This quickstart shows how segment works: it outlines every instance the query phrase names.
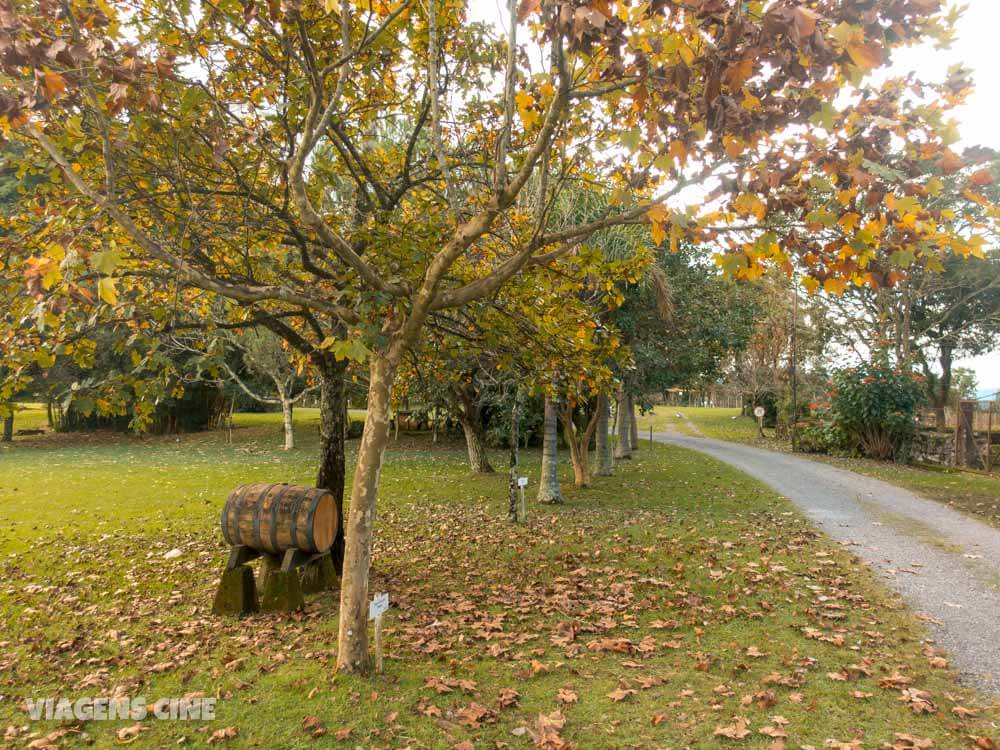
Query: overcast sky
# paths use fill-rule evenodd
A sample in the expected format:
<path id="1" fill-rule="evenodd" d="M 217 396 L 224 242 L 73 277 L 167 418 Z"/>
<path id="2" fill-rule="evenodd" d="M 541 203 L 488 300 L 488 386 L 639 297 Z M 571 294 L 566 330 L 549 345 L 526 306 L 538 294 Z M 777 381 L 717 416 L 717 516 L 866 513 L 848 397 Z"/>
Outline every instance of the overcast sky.
<path id="1" fill-rule="evenodd" d="M 958 23 L 958 37 L 950 49 L 938 50 L 930 45 L 895 52 L 892 63 L 892 73 L 903 73 L 914 69 L 924 80 L 942 80 L 950 66 L 960 62 L 973 71 L 976 89 L 966 105 L 955 111 L 962 136 L 961 146 L 984 145 L 1000 150 L 1000 43 L 995 32 L 1000 26 L 1000 0 L 963 0 L 969 7 Z M 979 358 L 959 360 L 956 365 L 976 370 L 980 393 L 1000 391 L 1000 351 Z M 496 0 L 470 0 L 471 17 L 476 20 L 489 20 L 495 23 L 504 16 L 501 11 L 507 4 Z"/>
<path id="2" fill-rule="evenodd" d="M 942 79 L 949 66 L 960 62 L 973 71 L 976 89 L 967 105 L 957 110 L 956 115 L 960 123 L 963 146 L 984 145 L 1000 150 L 1000 54 L 995 31 L 1000 23 L 1000 0 L 966 0 L 968 8 L 958 25 L 958 37 L 950 49 L 941 51 L 929 45 L 895 53 L 893 65 L 897 71 L 915 70 L 924 78 Z M 980 393 L 1000 391 L 1000 351 L 982 357 L 957 361 L 958 366 L 969 367 L 976 370 Z"/>

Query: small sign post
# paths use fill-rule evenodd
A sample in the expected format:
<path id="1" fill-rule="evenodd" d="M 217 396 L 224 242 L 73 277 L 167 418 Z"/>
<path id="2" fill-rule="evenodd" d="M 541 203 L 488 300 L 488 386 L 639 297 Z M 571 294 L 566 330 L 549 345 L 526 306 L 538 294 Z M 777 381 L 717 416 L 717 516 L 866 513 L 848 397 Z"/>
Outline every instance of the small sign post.
<path id="1" fill-rule="evenodd" d="M 524 488 L 528 485 L 528 477 L 518 477 L 517 482 L 520 497 L 521 511 L 521 518 L 522 522 L 526 520 L 526 505 Z"/>
<path id="2" fill-rule="evenodd" d="M 754 408 L 754 413 L 758 420 L 759 432 L 762 437 L 764 435 L 763 430 L 763 420 L 766 412 L 764 406 L 758 406 Z"/>
<path id="3" fill-rule="evenodd" d="M 369 619 L 374 620 L 375 628 L 375 644 L 376 672 L 380 675 L 383 671 L 383 659 L 382 628 L 383 616 L 389 607 L 389 596 L 387 592 L 383 592 L 375 595 L 369 606 Z"/>

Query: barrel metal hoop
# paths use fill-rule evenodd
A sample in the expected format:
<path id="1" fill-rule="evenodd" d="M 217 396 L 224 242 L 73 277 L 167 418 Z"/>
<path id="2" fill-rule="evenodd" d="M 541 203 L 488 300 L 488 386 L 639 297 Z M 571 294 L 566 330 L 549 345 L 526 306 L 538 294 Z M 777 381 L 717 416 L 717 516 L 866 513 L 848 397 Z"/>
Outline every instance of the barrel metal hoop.
<path id="1" fill-rule="evenodd" d="M 242 485 L 232 492 L 224 505 L 222 512 L 222 530 L 225 541 L 232 546 L 241 544 L 242 540 L 235 538 L 230 529 L 234 508 L 238 517 L 239 506 L 242 501 L 248 487 L 248 485 Z"/>
<path id="2" fill-rule="evenodd" d="M 277 538 L 277 512 L 281 501 L 290 489 L 294 486 L 286 483 L 276 496 L 271 506 L 270 523 L 270 541 L 273 553 L 279 550 Z"/>
<path id="3" fill-rule="evenodd" d="M 298 492 L 290 514 L 291 539 L 293 548 L 301 548 L 298 537 L 298 524 L 297 522 L 302 503 L 305 500 L 306 492 Z"/>
<path id="4" fill-rule="evenodd" d="M 259 497 L 259 499 L 255 506 L 253 520 L 253 532 L 254 547 L 258 549 L 263 549 L 262 545 L 260 527 L 261 515 L 261 502 L 268 496 L 272 489 L 279 485 L 270 484 Z"/>
<path id="5" fill-rule="evenodd" d="M 310 551 L 317 551 L 322 552 L 326 550 L 319 550 L 315 542 L 314 527 L 314 519 L 316 511 L 322 498 L 328 492 L 325 490 L 317 489 L 313 491 L 313 497 L 307 517 L 306 527 L 307 539 Z"/>

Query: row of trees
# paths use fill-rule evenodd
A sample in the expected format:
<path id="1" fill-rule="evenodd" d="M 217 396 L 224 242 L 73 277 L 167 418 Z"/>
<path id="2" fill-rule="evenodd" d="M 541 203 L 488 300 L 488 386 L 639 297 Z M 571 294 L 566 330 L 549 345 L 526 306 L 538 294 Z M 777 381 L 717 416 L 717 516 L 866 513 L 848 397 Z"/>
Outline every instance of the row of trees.
<path id="1" fill-rule="evenodd" d="M 95 328 L 124 326 L 131 368 L 115 387 L 151 404 L 173 385 L 164 339 L 181 330 L 210 334 L 263 326 L 313 367 L 321 398 L 323 442 L 317 485 L 344 494 L 345 373 L 350 362 L 366 371 L 368 415 L 355 469 L 345 536 L 338 668 L 367 669 L 367 590 L 378 485 L 398 377 L 441 331 L 518 342 L 498 319 L 521 302 L 519 321 L 556 350 L 573 330 L 571 351 L 511 353 L 486 340 L 478 362 L 527 356 L 531 385 L 546 393 L 547 434 L 559 417 L 578 446 L 607 414 L 602 393 L 619 382 L 619 435 L 624 434 L 644 363 L 663 355 L 644 338 L 646 309 L 632 311 L 634 327 L 612 325 L 610 308 L 584 322 L 579 310 L 620 307 L 621 286 L 645 278 L 650 258 L 613 259 L 604 249 L 614 234 L 644 224 L 657 248 L 699 247 L 731 277 L 755 280 L 770 266 L 799 271 L 806 286 L 838 294 L 850 284 L 893 288 L 913 266 L 933 269 L 944 257 L 981 253 L 981 232 L 933 203 L 937 180 L 962 170 L 943 112 L 967 96 L 968 78 L 960 69 L 933 86 L 907 77 L 876 85 L 866 76 L 898 47 L 931 38 L 948 42 L 951 21 L 936 0 L 880 0 L 856 3 L 677 0 L 635 5 L 614 0 L 510 0 L 499 30 L 468 21 L 466 4 L 457 0 L 206 4 L 196 13 L 164 1 L 15 0 L 0 11 L 0 125 L 15 145 L 17 175 L 36 184 L 3 226 L 2 281 L 5 370 L 0 403 L 9 402 L 53 356 L 85 356 Z M 634 372 L 614 357 L 627 343 L 636 356 Z M 985 205 L 974 178 L 965 187 Z"/>

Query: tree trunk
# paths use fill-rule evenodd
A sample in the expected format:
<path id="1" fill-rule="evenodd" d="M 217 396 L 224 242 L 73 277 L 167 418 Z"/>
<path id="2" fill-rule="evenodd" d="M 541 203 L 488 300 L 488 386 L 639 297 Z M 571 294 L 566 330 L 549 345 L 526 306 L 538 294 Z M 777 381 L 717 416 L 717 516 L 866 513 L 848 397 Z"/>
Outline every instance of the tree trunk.
<path id="1" fill-rule="evenodd" d="M 609 438 L 609 423 L 610 401 L 606 392 L 602 392 L 598 397 L 597 409 L 598 409 L 596 432 L 596 449 L 598 466 L 597 471 L 598 476 L 607 476 L 613 473 L 613 462 L 611 450 L 611 442 Z"/>
<path id="2" fill-rule="evenodd" d="M 519 464 L 519 421 L 520 393 L 516 392 L 511 417 L 510 454 L 508 512 L 508 520 L 516 523 L 519 519 L 519 500 L 520 490 L 517 484 Z"/>
<path id="3" fill-rule="evenodd" d="M 592 413 L 585 430 L 579 430 L 573 419 L 573 410 L 567 407 L 562 413 L 563 433 L 570 450 L 572 465 L 573 465 L 575 486 L 579 488 L 590 487 L 589 445 L 593 436 L 599 414 L 597 410 Z"/>
<path id="4" fill-rule="evenodd" d="M 282 395 L 281 399 L 284 433 L 284 450 L 291 450 L 295 448 L 293 421 L 293 404 L 288 398 Z"/>
<path id="5" fill-rule="evenodd" d="M 345 442 L 347 418 L 345 378 L 347 362 L 338 362 L 333 356 L 321 355 L 314 359 L 320 376 L 320 457 L 316 486 L 330 491 L 337 504 L 338 527 L 331 551 L 331 557 L 338 575 L 342 575 L 344 556 L 343 502 L 345 483 Z"/>
<path id="6" fill-rule="evenodd" d="M 391 390 L 402 348 L 398 341 L 390 344 L 388 350 L 377 351 L 372 355 L 369 366 L 368 410 L 353 481 L 346 535 L 346 545 L 341 592 L 337 668 L 345 672 L 366 672 L 369 667 L 367 624 L 368 618 L 368 583 L 379 480 L 384 453 L 389 439 Z"/>
<path id="7" fill-rule="evenodd" d="M 614 453 L 614 458 L 620 460 L 631 458 L 631 428 L 629 424 L 629 418 L 630 412 L 628 406 L 628 398 L 623 389 L 619 391 L 616 406 L 617 422 L 616 426 L 617 438 Z"/>
<path id="8" fill-rule="evenodd" d="M 629 429 L 630 439 L 630 449 L 633 451 L 638 450 L 640 444 L 639 439 L 636 412 L 635 400 L 633 395 L 628 395 L 628 402 Z"/>
<path id="9" fill-rule="evenodd" d="M 473 420 L 467 418 L 463 415 L 460 419 L 466 442 L 471 470 L 478 474 L 493 474 L 494 470 L 488 459 L 480 425 Z"/>
<path id="10" fill-rule="evenodd" d="M 560 504 L 564 502 L 561 492 L 558 473 L 558 406 L 554 399 L 546 394 L 544 402 L 543 445 L 541 473 L 537 498 L 539 502 L 545 503 Z"/>
<path id="11" fill-rule="evenodd" d="M 3 419 L 3 427 L 2 442 L 12 442 L 13 436 L 14 418 L 13 413 Z M 12 410 L 13 406 L 10 407 Z"/>
<path id="12" fill-rule="evenodd" d="M 950 343 L 942 343 L 939 358 L 942 372 L 934 398 L 936 429 L 941 432 L 947 428 L 945 409 L 949 400 L 952 376 L 953 348 Z"/>

